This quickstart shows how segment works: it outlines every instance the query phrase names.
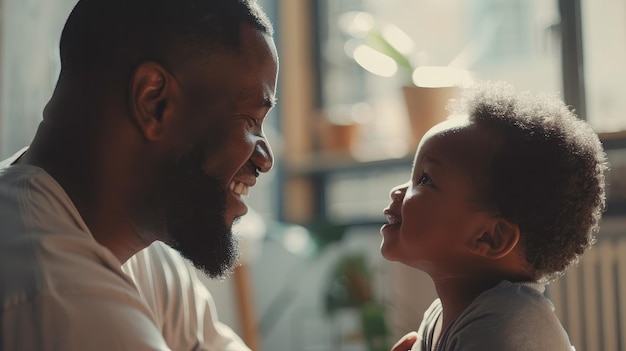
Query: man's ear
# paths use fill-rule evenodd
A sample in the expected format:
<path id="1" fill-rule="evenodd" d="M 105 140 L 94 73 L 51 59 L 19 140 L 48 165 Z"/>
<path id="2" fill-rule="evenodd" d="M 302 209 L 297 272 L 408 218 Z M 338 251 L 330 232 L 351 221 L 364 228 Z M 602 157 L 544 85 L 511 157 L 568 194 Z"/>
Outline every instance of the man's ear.
<path id="1" fill-rule="evenodd" d="M 481 233 L 475 236 L 471 244 L 471 250 L 473 253 L 488 259 L 499 259 L 504 257 L 510 253 L 516 246 L 519 242 L 520 238 L 520 231 L 518 225 L 502 218 L 496 218 L 491 226 Z"/>
<path id="2" fill-rule="evenodd" d="M 166 115 L 172 103 L 173 93 L 175 86 L 175 81 L 170 73 L 164 67 L 157 63 L 153 62 L 144 62 L 137 67 L 133 73 L 130 82 L 129 104 L 131 117 L 136 124 L 142 134 L 147 140 L 154 141 L 160 140 L 164 137 L 166 129 L 165 126 L 168 121 Z"/>

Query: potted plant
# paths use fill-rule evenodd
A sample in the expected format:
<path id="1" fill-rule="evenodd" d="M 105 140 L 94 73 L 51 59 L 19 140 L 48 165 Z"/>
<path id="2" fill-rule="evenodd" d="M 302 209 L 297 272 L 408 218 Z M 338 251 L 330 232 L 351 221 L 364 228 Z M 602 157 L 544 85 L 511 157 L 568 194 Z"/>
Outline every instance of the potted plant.
<path id="1" fill-rule="evenodd" d="M 413 139 L 416 144 L 428 129 L 447 117 L 446 105 L 449 100 L 458 96 L 461 88 L 471 83 L 471 78 L 467 70 L 450 66 L 428 66 L 419 64 L 420 53 L 411 38 L 395 25 L 375 19 L 371 14 L 364 12 L 348 12 L 340 17 L 340 27 L 351 38 L 347 52 L 354 60 L 358 64 L 369 72 L 381 76 L 389 77 L 398 74 L 402 75 L 404 84 L 402 88 Z"/>

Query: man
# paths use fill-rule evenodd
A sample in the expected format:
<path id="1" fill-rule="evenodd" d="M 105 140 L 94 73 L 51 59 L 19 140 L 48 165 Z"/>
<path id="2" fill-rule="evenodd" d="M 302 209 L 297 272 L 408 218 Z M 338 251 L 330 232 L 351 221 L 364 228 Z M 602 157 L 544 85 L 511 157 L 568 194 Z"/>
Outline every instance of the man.
<path id="1" fill-rule="evenodd" d="M 182 258 L 180 254 L 160 241 L 157 241 L 133 256 L 122 265 L 122 269 L 134 282 L 141 296 L 145 301 L 153 314 L 156 323 L 169 347 L 174 350 L 233 351 L 250 351 L 247 345 L 229 327 L 218 320 L 217 310 L 212 296 L 189 261 Z"/>
<path id="2" fill-rule="evenodd" d="M 269 21 L 252 0 L 80 0 L 69 16 L 60 40 L 61 73 L 54 93 L 44 112 L 44 118 L 30 147 L 0 164 L 0 295 L 2 299 L 0 346 L 5 350 L 169 350 L 152 310 L 120 265 L 157 239 L 171 246 L 212 277 L 223 276 L 237 263 L 237 246 L 230 229 L 234 221 L 248 211 L 243 199 L 260 173 L 269 171 L 274 159 L 262 129 L 263 119 L 273 105 L 278 64 Z"/>

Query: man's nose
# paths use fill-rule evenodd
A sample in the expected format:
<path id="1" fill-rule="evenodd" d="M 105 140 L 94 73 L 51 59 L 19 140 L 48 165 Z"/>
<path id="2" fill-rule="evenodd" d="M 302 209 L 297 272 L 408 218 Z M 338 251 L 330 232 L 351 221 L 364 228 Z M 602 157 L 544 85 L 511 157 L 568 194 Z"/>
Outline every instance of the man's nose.
<path id="1" fill-rule="evenodd" d="M 274 158 L 272 150 L 270 145 L 268 141 L 264 138 L 255 144 L 255 150 L 252 156 L 251 160 L 260 172 L 264 173 L 269 171 L 273 166 L 274 162 Z"/>

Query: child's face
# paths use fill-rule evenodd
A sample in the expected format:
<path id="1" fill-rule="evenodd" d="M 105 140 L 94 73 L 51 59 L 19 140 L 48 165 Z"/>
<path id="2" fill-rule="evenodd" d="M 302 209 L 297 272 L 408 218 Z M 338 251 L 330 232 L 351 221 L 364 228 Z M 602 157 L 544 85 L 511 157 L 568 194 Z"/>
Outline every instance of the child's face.
<path id="1" fill-rule="evenodd" d="M 446 121 L 434 127 L 424 136 L 416 153 L 411 178 L 407 183 L 396 186 L 391 192 L 391 204 L 384 212 L 388 222 L 381 229 L 383 239 L 381 250 L 384 257 L 392 261 L 398 261 L 428 272 L 457 272 L 466 265 L 469 252 L 468 248 L 476 234 L 483 233 L 491 215 L 480 207 L 477 201 L 477 185 L 486 166 L 487 159 L 493 151 L 494 145 L 493 133 L 470 123 L 464 116 Z"/>

